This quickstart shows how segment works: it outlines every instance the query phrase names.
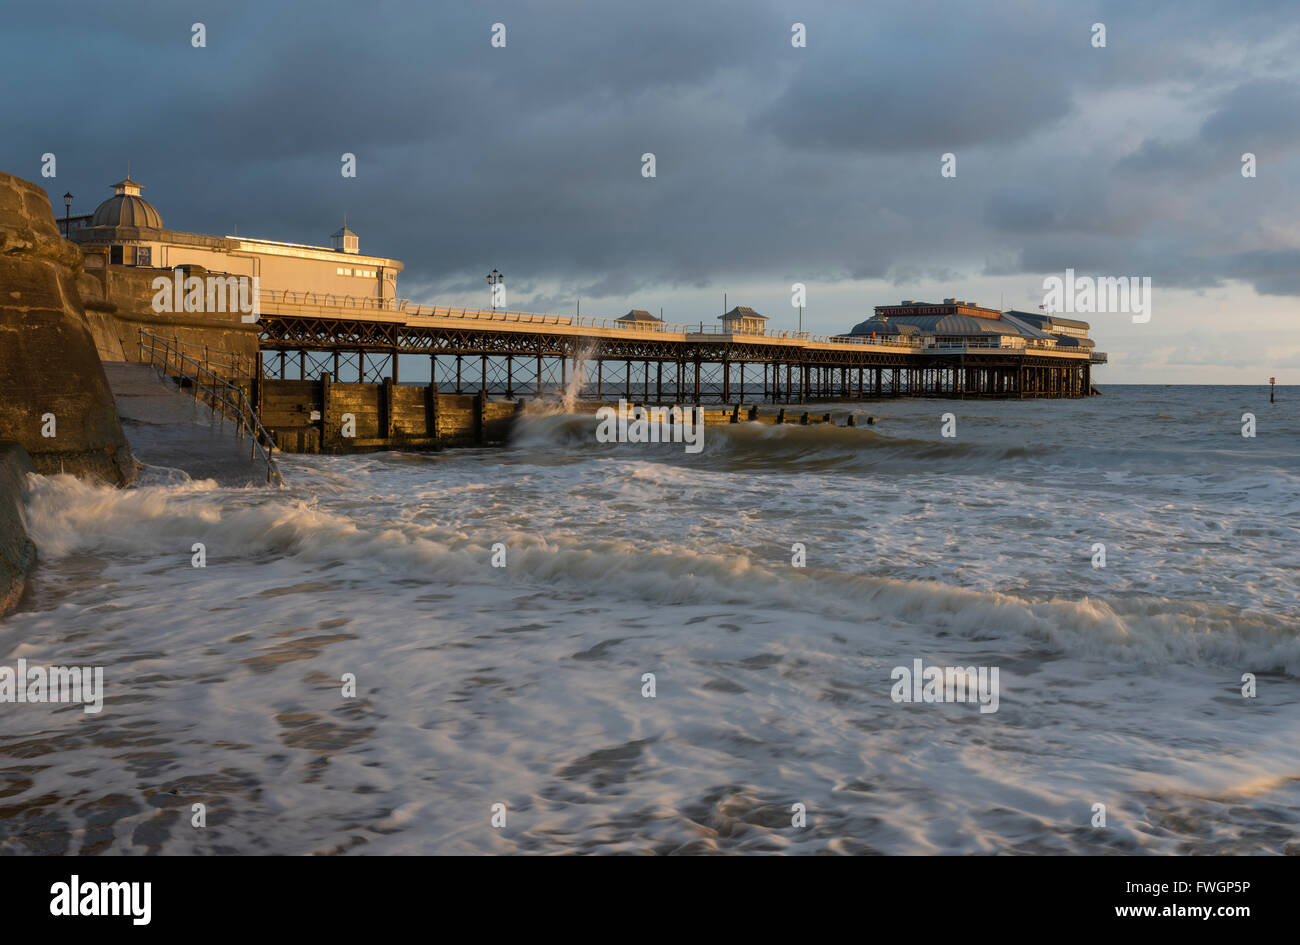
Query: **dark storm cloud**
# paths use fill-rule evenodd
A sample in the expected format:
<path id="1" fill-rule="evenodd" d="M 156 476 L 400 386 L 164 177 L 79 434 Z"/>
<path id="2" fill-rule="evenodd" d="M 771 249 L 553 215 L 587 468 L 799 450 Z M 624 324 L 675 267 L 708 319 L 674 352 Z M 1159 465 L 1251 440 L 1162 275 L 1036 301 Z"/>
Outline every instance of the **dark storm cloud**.
<path id="1" fill-rule="evenodd" d="M 1069 36 L 1058 29 L 1044 36 L 1030 21 L 995 11 L 988 15 L 955 15 L 951 5 L 921 2 L 844 22 L 830 15 L 812 23 L 816 51 L 800 58 L 789 57 L 792 79 L 774 102 L 759 111 L 754 124 L 792 146 L 812 149 L 837 148 L 862 153 L 940 153 L 974 145 L 1014 143 L 1041 128 L 1065 120 L 1071 110 L 1070 77 L 1063 69 L 1037 72 L 1035 58 L 1020 55 L 1045 40 L 1055 47 L 1069 46 Z"/>
<path id="2" fill-rule="evenodd" d="M 1158 275 L 1186 287 L 1244 278 L 1264 292 L 1295 292 L 1281 229 L 1254 226 L 1285 203 L 1297 163 L 1294 17 L 1284 4 L 1102 3 L 1085 11 L 1065 2 L 833 4 L 768 2 L 601 4 L 556 1 L 544 4 L 272 3 L 33 4 L 8 12 L 0 68 L 5 80 L 0 168 L 37 180 L 41 153 L 57 153 L 60 173 L 50 192 L 75 191 L 78 210 L 89 211 L 130 165 L 170 227 L 320 243 L 346 213 L 365 250 L 405 260 L 404 294 L 427 299 L 482 291 L 482 273 L 495 266 L 509 273 L 512 295 L 540 306 L 582 296 L 618 309 L 635 295 L 745 281 L 955 280 L 966 274 L 1056 272 L 1068 266 Z M 1243 190 L 1237 167 L 1247 149 L 1268 156 L 1264 171 Z M 939 157 L 956 152 L 959 178 L 939 178 Z M 791 48 L 790 27 L 797 20 L 807 26 L 808 49 Z M 1108 23 L 1106 50 L 1088 43 L 1093 21 Z M 190 23 L 207 25 L 207 49 L 190 47 Z M 341 178 L 340 155 L 357 155 L 358 178 Z M 490 48 L 490 26 L 507 26 L 507 48 Z M 658 177 L 640 174 L 642 153 L 656 154 Z M 1171 100 L 1182 130 L 1165 125 Z"/>
<path id="3" fill-rule="evenodd" d="M 1300 142 L 1300 90 L 1292 80 L 1267 79 L 1243 83 L 1224 96 L 1222 103 L 1200 128 L 1200 139 L 1208 144 L 1251 150 L 1280 149 L 1290 148 Z"/>
<path id="4" fill-rule="evenodd" d="M 1300 143 L 1300 120 L 1293 116 L 1300 116 L 1300 90 L 1294 81 L 1263 79 L 1238 85 L 1220 97 L 1214 109 L 1205 119 L 1196 133 L 1176 139 L 1149 138 L 1139 148 L 1116 164 L 1117 171 L 1161 177 L 1176 176 L 1187 182 L 1221 174 L 1225 167 L 1239 168 L 1242 154 L 1250 153 L 1265 159 L 1284 156 Z"/>
<path id="5" fill-rule="evenodd" d="M 1226 274 L 1234 278 L 1250 282 L 1261 295 L 1300 296 L 1300 250 L 1279 250 L 1275 251 L 1255 251 L 1238 254 L 1227 258 Z"/>
<path id="6" fill-rule="evenodd" d="M 1111 240 L 1099 239 L 1044 238 L 1009 262 L 986 267 L 985 275 L 1000 276 L 1027 273 L 1058 276 L 1068 267 L 1080 275 L 1150 276 L 1158 290 L 1169 288 L 1202 289 L 1220 286 L 1229 279 L 1250 283 L 1260 295 L 1300 296 L 1300 250 L 1261 250 L 1209 257 L 1188 252 L 1176 253 L 1163 248 L 1144 250 L 1118 246 Z"/>

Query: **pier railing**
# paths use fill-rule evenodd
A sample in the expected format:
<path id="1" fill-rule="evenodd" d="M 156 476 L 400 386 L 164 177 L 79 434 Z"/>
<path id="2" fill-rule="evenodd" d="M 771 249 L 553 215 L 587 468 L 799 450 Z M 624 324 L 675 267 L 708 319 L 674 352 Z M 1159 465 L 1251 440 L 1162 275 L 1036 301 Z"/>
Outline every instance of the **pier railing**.
<path id="1" fill-rule="evenodd" d="M 991 338 L 976 338 L 972 339 L 950 338 L 944 338 L 933 341 L 928 347 L 932 349 L 941 350 L 998 349 L 1020 349 L 1026 347 L 1026 342 L 1022 339 L 1011 338 L 1005 339 L 1011 343 L 1005 343 L 1002 336 Z"/>
<path id="2" fill-rule="evenodd" d="M 268 290 L 262 289 L 261 298 L 272 303 L 280 303 L 353 307 L 374 311 L 387 311 L 414 317 L 454 318 L 479 321 L 580 327 L 675 334 L 686 334 L 690 329 L 687 325 L 655 321 L 628 321 L 612 317 L 597 317 L 569 316 L 502 309 L 479 309 L 467 307 L 412 305 L 408 299 L 375 299 L 319 293 Z"/>
<path id="3" fill-rule="evenodd" d="M 1055 340 L 998 335 L 993 337 L 889 337 L 816 334 L 801 330 L 769 329 L 730 332 L 708 329 L 701 323 L 694 325 L 656 321 L 632 321 L 617 317 L 592 317 L 560 315 L 512 310 L 412 304 L 408 299 L 380 299 L 323 293 L 261 289 L 261 300 L 266 303 L 350 308 L 413 317 L 443 318 L 481 322 L 544 326 L 554 326 L 651 333 L 703 340 L 745 337 L 819 344 L 856 345 L 912 350 L 956 351 L 997 349 L 1016 350 L 1059 350 Z"/>
<path id="4" fill-rule="evenodd" d="M 408 316 L 464 319 L 476 321 L 592 328 L 608 330 L 635 331 L 686 336 L 727 338 L 737 336 L 747 336 L 771 339 L 808 341 L 818 343 L 851 344 L 913 349 L 922 347 L 920 340 L 834 336 L 798 330 L 770 329 L 731 332 L 705 331 L 703 326 L 656 321 L 630 321 L 617 317 L 568 316 L 502 309 L 488 310 L 465 307 L 412 305 L 408 299 L 377 299 L 329 294 L 262 289 L 261 297 L 265 302 L 357 308 L 369 311 L 397 313 Z"/>
<path id="5" fill-rule="evenodd" d="M 816 334 L 806 336 L 808 340 L 821 343 L 852 344 L 893 347 L 908 349 L 918 349 L 924 346 L 921 340 L 901 339 L 887 339 L 878 337 L 860 336 L 832 336 Z"/>
<path id="6" fill-rule="evenodd" d="M 281 476 L 274 458 L 276 447 L 275 441 L 262 425 L 244 388 L 219 375 L 209 365 L 186 353 L 175 339 L 170 340 L 138 328 L 138 342 L 141 360 L 157 370 L 161 376 L 186 380 L 196 401 L 202 400 L 208 404 L 214 416 L 220 415 L 223 421 L 228 418 L 234 422 L 237 435 L 240 439 L 247 435 L 250 442 L 250 460 L 260 455 L 266 466 L 267 483 L 281 483 Z"/>

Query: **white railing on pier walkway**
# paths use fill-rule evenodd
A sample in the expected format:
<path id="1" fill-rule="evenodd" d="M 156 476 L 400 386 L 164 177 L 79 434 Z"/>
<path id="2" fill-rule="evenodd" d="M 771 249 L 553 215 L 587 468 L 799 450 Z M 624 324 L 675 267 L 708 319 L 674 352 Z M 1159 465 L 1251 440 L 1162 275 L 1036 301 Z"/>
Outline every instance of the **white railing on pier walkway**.
<path id="1" fill-rule="evenodd" d="M 737 332 L 705 331 L 686 324 L 655 321 L 630 321 L 615 317 L 570 316 L 501 309 L 488 310 L 465 307 L 412 305 L 408 299 L 379 299 L 328 294 L 261 289 L 262 308 L 280 304 L 335 308 L 351 308 L 377 313 L 382 312 L 405 317 L 465 319 L 478 322 L 602 329 L 607 331 L 648 332 L 698 340 L 727 340 L 739 337 L 821 344 L 877 346 L 918 350 L 923 345 L 919 340 L 858 336 L 833 336 L 796 330 L 775 329 Z"/>
<path id="2" fill-rule="evenodd" d="M 691 330 L 688 325 L 655 321 L 627 321 L 619 318 L 570 316 L 501 309 L 484 310 L 466 307 L 412 305 L 408 299 L 388 299 L 382 300 L 329 294 L 271 290 L 263 289 L 260 294 L 262 302 L 365 309 L 369 311 L 388 312 L 408 317 L 451 318 L 488 322 L 592 328 L 685 335 Z"/>
<path id="3" fill-rule="evenodd" d="M 927 346 L 930 350 L 955 350 L 960 351 L 976 349 L 995 349 L 1018 350 L 1026 347 L 1026 340 L 1021 338 L 999 336 L 991 338 L 962 339 L 947 337 L 937 339 Z"/>

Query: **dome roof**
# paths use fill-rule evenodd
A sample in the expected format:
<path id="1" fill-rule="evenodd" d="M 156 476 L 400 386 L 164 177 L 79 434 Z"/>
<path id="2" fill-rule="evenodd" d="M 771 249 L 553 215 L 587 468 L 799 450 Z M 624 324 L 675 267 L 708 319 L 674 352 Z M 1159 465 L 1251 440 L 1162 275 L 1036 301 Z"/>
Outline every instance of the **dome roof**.
<path id="1" fill-rule="evenodd" d="M 967 336 L 993 334 L 1015 336 L 1029 334 L 1021 326 L 1006 319 L 999 320 L 958 314 L 938 315 L 897 315 L 885 321 L 890 325 L 905 326 L 925 334 L 957 336 Z M 854 335 L 869 334 L 883 323 L 881 319 L 871 318 L 854 326 L 849 334 Z"/>
<path id="2" fill-rule="evenodd" d="M 849 333 L 850 336 L 857 336 L 877 334 L 882 335 L 907 335 L 919 333 L 920 329 L 911 324 L 878 317 L 871 317 L 853 327 Z"/>
<path id="3" fill-rule="evenodd" d="M 139 195 L 143 187 L 131 179 L 128 174 L 126 179 L 114 185 L 115 195 L 99 205 L 94 212 L 91 225 L 95 227 L 109 227 L 124 226 L 163 229 L 162 217 L 153 205 Z"/>

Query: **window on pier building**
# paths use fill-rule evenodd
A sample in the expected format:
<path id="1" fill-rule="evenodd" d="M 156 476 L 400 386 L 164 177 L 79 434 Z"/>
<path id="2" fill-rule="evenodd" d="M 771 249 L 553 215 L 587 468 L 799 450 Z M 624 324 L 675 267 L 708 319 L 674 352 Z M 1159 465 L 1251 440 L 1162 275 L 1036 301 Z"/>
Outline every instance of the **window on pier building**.
<path id="1" fill-rule="evenodd" d="M 336 267 L 336 275 L 345 276 L 350 276 L 368 278 L 373 278 L 377 275 L 375 270 L 354 269 L 349 267 Z"/>

